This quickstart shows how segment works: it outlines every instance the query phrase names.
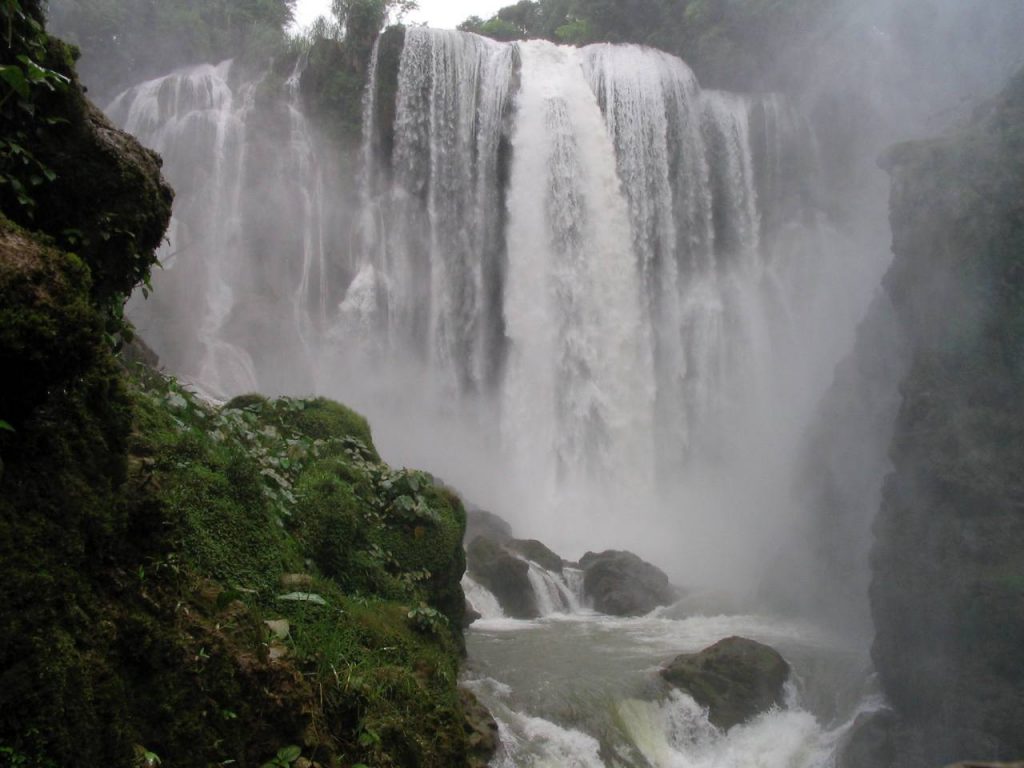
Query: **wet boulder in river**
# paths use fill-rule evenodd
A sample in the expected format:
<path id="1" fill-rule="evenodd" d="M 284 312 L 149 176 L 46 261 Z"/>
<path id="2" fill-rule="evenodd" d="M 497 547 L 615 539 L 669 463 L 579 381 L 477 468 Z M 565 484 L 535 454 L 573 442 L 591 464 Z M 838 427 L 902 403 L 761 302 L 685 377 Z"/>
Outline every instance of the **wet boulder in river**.
<path id="1" fill-rule="evenodd" d="M 676 594 L 664 572 L 632 553 L 623 551 L 607 551 L 602 553 L 587 553 L 580 561 L 580 566 L 584 571 L 584 589 L 586 597 L 597 611 L 616 616 L 641 616 L 658 607 L 671 604 L 676 599 Z"/>
<path id="2" fill-rule="evenodd" d="M 680 655 L 661 671 L 662 678 L 691 696 L 700 705 L 709 709 L 709 722 L 725 730 L 746 721 L 775 706 L 784 706 L 784 685 L 790 675 L 790 667 L 780 654 L 769 646 L 745 638 L 729 637 L 697 653 Z"/>
<path id="3" fill-rule="evenodd" d="M 499 602 L 506 616 L 521 619 L 537 618 L 539 614 L 535 594 L 528 575 L 530 567 L 526 561 L 512 553 L 496 542 L 484 536 L 477 536 L 467 547 L 467 572 L 475 581 L 489 590 Z"/>

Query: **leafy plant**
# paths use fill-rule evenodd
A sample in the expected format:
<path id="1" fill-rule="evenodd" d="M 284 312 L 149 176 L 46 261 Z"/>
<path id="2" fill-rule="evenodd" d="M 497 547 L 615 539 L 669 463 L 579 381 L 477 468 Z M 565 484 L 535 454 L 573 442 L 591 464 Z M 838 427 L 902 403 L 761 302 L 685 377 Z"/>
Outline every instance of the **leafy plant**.
<path id="1" fill-rule="evenodd" d="M 271 760 L 263 764 L 262 768 L 289 768 L 301 755 L 301 747 L 292 745 L 281 748 Z"/>
<path id="2" fill-rule="evenodd" d="M 64 122 L 61 118 L 40 114 L 38 107 L 41 96 L 65 90 L 70 84 L 69 78 L 45 65 L 48 38 L 41 23 L 23 8 L 20 0 L 0 0 L 0 16 L 4 29 L 4 41 L 9 52 L 15 52 L 12 61 L 0 66 L 0 114 L 5 126 L 0 142 L 0 186 L 6 187 L 28 218 L 32 218 L 36 205 L 33 190 L 56 179 L 56 174 L 36 157 L 30 148 L 33 136 L 45 128 Z"/>
<path id="3" fill-rule="evenodd" d="M 448 632 L 449 626 L 448 620 L 442 613 L 422 602 L 418 606 L 407 612 L 407 617 L 414 628 L 421 632 L 425 632 L 439 636 Z"/>

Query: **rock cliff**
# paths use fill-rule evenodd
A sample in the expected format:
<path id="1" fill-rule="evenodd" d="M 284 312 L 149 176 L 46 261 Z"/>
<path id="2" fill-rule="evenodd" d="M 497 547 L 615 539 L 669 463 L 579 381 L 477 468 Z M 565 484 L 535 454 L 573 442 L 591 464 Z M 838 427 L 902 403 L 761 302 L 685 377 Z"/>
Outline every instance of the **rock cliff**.
<path id="1" fill-rule="evenodd" d="M 893 471 L 886 480 L 875 530 L 870 597 L 876 632 L 872 658 L 895 715 L 885 717 L 886 738 L 870 737 L 880 747 L 866 757 L 858 742 L 847 754 L 861 754 L 859 765 L 935 766 L 965 758 L 999 760 L 1024 755 L 1024 656 L 1024 473 L 1024 97 L 1024 71 L 961 132 L 939 139 L 896 146 L 881 161 L 892 177 L 891 219 L 895 260 L 884 283 L 911 351 L 910 368 L 901 385 L 901 404 L 890 449 Z"/>

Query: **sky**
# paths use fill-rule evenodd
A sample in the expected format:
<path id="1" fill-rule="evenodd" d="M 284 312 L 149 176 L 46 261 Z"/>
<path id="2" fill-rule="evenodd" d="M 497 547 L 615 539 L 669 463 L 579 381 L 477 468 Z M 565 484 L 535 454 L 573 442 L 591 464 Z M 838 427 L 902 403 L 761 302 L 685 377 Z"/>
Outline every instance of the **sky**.
<path id="1" fill-rule="evenodd" d="M 453 28 L 473 14 L 487 19 L 500 8 L 510 4 L 515 0 L 419 0 L 420 10 L 406 18 L 409 23 L 426 23 L 430 26 L 438 28 Z M 298 27 L 306 26 L 320 15 L 329 15 L 331 0 L 298 0 L 296 7 L 296 19 Z"/>

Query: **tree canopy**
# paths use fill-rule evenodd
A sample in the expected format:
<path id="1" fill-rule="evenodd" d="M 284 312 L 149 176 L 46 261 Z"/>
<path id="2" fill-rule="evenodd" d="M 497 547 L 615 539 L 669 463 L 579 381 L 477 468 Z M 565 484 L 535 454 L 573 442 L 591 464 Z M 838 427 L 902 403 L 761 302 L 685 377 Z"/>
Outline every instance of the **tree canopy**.
<path id="1" fill-rule="evenodd" d="M 840 0 L 523 0 L 500 10 L 490 20 L 471 16 L 459 28 L 501 40 L 539 38 L 575 45 L 603 42 L 645 44 L 678 55 L 694 66 L 703 81 L 718 87 L 752 88 L 758 86 L 764 74 L 790 46 L 819 22 L 822 11 L 839 4 Z"/>
<path id="2" fill-rule="evenodd" d="M 49 27 L 52 31 L 78 46 L 82 52 L 79 70 L 84 82 L 102 99 L 129 85 L 188 64 L 258 55 L 284 42 L 286 27 L 292 22 L 295 0 L 48 0 Z"/>

